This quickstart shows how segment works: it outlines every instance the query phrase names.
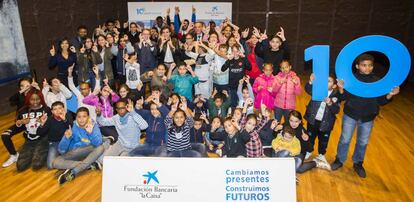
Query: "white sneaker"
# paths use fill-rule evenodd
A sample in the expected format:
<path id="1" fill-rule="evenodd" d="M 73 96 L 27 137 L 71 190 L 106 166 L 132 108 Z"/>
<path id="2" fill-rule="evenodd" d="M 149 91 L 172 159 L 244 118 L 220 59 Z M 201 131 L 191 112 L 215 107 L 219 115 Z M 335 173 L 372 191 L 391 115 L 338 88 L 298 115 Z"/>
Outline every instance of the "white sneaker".
<path id="1" fill-rule="evenodd" d="M 330 164 L 325 161 L 325 162 L 320 160 L 316 158 L 312 160 L 316 162 L 316 167 L 327 170 L 331 171 L 331 167 Z"/>
<path id="2" fill-rule="evenodd" d="M 216 154 L 220 157 L 222 157 L 222 150 L 221 149 L 217 149 L 216 152 Z"/>
<path id="3" fill-rule="evenodd" d="M 305 160 L 308 160 L 312 155 L 312 153 L 308 152 L 306 152 Z"/>
<path id="4" fill-rule="evenodd" d="M 20 153 L 18 153 L 14 155 L 10 155 L 8 159 L 8 160 L 5 161 L 2 165 L 3 168 L 5 168 L 11 165 L 17 161 L 19 154 Z"/>
<path id="5" fill-rule="evenodd" d="M 320 154 L 315 158 L 326 163 L 328 163 L 324 155 Z"/>

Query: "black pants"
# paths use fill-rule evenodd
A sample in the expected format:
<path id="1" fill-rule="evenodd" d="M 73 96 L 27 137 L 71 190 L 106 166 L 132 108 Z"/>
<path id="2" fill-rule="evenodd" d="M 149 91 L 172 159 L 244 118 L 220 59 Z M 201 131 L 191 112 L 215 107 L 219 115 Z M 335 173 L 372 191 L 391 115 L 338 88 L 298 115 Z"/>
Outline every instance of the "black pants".
<path id="1" fill-rule="evenodd" d="M 46 163 L 48 151 L 48 138 L 46 137 L 41 138 L 43 139 L 32 141 L 28 140 L 27 139 L 23 145 L 16 163 L 17 171 L 23 171 L 30 167 L 31 164 L 33 169 L 33 170 L 37 170 L 43 167 Z"/>
<path id="2" fill-rule="evenodd" d="M 311 151 L 312 152 L 313 150 L 316 137 L 317 137 L 319 141 L 318 146 L 318 153 L 324 155 L 325 155 L 329 140 L 330 134 L 330 132 L 326 132 L 320 131 L 320 127 L 321 121 L 315 121 L 315 123 L 314 125 L 308 124 L 308 133 L 310 137 Z"/>
<path id="3" fill-rule="evenodd" d="M 1 138 L 3 143 L 5 147 L 9 153 L 11 155 L 13 155 L 17 154 L 17 153 L 11 138 L 15 135 L 20 133 L 24 131 L 25 129 L 25 127 L 18 127 L 15 125 L 14 125 L 10 127 L 5 131 L 1 134 Z"/>
<path id="4" fill-rule="evenodd" d="M 116 130 L 115 126 L 102 126 L 104 127 L 100 127 L 100 132 L 101 130 L 102 135 L 106 137 L 111 136 L 114 138 L 114 143 L 117 142 L 119 134 L 118 136 L 118 134 Z"/>

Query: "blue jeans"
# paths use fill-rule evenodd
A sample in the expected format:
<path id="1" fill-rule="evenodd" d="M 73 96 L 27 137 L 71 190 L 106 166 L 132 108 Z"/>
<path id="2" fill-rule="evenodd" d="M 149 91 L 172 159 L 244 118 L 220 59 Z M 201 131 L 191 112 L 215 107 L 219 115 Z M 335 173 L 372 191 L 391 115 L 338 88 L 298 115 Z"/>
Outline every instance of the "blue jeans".
<path id="1" fill-rule="evenodd" d="M 355 148 L 352 158 L 353 162 L 356 163 L 363 162 L 368 142 L 370 136 L 374 121 L 362 122 L 359 120 L 355 120 L 348 116 L 344 114 L 342 121 L 342 131 L 338 145 L 337 150 L 337 157 L 339 161 L 343 163 L 346 161 L 350 143 L 356 126 L 357 128 L 357 136 Z"/>
<path id="2" fill-rule="evenodd" d="M 55 160 L 58 155 L 59 157 L 58 148 L 59 142 L 49 142 L 49 147 L 47 159 L 47 165 L 48 169 L 53 169 L 53 161 Z"/>
<path id="3" fill-rule="evenodd" d="M 180 151 L 168 151 L 167 154 L 168 157 L 202 157 L 202 155 L 198 152 L 194 150 L 184 150 Z"/>
<path id="4" fill-rule="evenodd" d="M 156 146 L 145 144 L 144 145 L 140 145 L 131 151 L 130 151 L 129 155 L 132 156 L 152 156 L 165 157 L 166 155 L 166 148 L 161 146 Z"/>

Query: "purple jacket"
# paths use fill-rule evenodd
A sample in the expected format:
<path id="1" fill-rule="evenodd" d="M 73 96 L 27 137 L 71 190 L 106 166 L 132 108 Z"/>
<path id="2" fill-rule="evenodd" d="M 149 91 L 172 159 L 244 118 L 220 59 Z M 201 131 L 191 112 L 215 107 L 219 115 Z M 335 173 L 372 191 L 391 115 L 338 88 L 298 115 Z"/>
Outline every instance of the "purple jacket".
<path id="1" fill-rule="evenodd" d="M 117 102 L 120 98 L 116 93 L 112 92 L 111 95 L 111 100 L 109 100 L 109 97 L 102 97 L 104 96 L 99 97 L 93 94 L 91 94 L 83 99 L 83 103 L 89 105 L 96 106 L 94 107 L 99 107 L 104 118 L 111 118 L 113 115 L 113 103 Z M 101 99 L 101 102 L 98 100 Z"/>

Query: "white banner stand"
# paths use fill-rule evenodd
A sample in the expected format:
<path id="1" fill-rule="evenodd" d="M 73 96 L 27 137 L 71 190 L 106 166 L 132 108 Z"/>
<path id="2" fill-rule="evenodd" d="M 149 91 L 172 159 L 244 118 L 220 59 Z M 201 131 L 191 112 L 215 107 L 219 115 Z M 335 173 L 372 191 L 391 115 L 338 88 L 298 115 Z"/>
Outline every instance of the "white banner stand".
<path id="1" fill-rule="evenodd" d="M 291 158 L 259 158 L 255 159 L 219 158 L 162 158 L 128 157 L 104 157 L 102 197 L 102 202 L 137 201 L 188 202 L 197 202 L 244 201 L 296 201 L 296 191 L 295 168 L 294 160 Z"/>

